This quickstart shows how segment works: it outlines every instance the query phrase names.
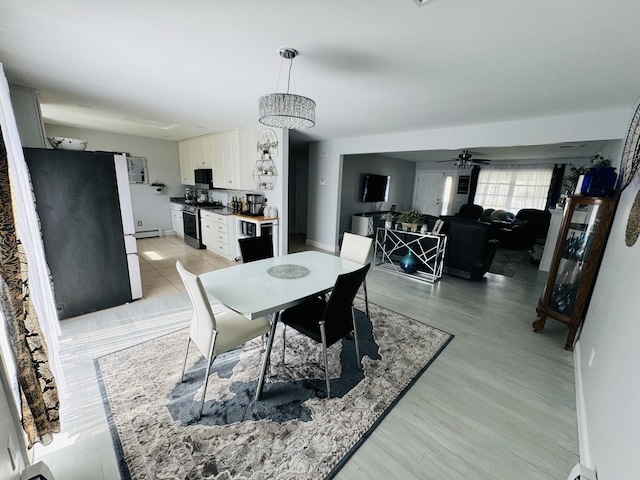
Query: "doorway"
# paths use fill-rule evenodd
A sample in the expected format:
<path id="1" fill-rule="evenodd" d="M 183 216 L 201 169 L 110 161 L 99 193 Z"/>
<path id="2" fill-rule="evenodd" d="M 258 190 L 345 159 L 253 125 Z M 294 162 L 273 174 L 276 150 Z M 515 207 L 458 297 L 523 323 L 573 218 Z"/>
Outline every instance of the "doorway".
<path id="1" fill-rule="evenodd" d="M 441 215 L 441 203 L 444 180 L 444 172 L 419 171 L 417 175 L 413 201 L 414 208 L 425 214 L 436 216 Z"/>

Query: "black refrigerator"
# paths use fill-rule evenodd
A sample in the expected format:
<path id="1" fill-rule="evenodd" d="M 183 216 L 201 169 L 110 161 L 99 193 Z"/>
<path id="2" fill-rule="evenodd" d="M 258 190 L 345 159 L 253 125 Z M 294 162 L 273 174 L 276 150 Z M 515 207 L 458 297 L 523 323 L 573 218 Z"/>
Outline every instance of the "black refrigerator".
<path id="1" fill-rule="evenodd" d="M 32 182 L 38 216 L 40 220 L 46 259 L 52 275 L 55 301 L 59 320 L 123 304 L 142 297 L 141 280 L 128 178 L 126 155 L 113 153 L 24 148 L 24 154 Z"/>

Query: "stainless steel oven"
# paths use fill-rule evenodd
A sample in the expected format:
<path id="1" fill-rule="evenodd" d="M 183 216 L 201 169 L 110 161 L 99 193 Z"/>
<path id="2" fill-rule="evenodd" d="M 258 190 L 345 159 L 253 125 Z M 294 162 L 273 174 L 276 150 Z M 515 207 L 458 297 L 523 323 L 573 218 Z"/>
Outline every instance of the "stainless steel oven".
<path id="1" fill-rule="evenodd" d="M 201 239 L 200 216 L 198 207 L 194 205 L 185 204 L 183 211 L 184 242 L 195 248 L 202 249 L 203 247 Z"/>

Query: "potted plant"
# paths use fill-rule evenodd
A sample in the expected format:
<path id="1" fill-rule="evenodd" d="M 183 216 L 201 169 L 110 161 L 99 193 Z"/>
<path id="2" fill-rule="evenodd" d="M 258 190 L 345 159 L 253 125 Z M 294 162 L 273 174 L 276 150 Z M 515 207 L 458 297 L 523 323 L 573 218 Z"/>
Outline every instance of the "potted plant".
<path id="1" fill-rule="evenodd" d="M 610 160 L 605 158 L 600 154 L 596 154 L 590 161 L 590 165 L 581 166 L 577 166 L 573 164 L 569 163 L 569 172 L 564 174 L 563 183 L 567 190 L 567 194 L 570 195 L 574 194 L 580 176 L 585 175 L 590 168 L 597 167 L 606 167 L 611 165 Z"/>
<path id="2" fill-rule="evenodd" d="M 165 184 L 157 180 L 155 180 L 151 185 L 154 189 L 154 193 L 157 194 L 162 194 L 165 186 Z"/>
<path id="3" fill-rule="evenodd" d="M 396 218 L 396 217 L 393 212 L 386 212 L 380 217 L 384 220 L 386 229 L 391 229 Z"/>
<path id="4" fill-rule="evenodd" d="M 423 218 L 422 214 L 418 211 L 414 209 L 404 209 L 400 215 L 399 219 L 402 224 L 404 229 L 409 231 L 414 232 L 418 230 L 418 226 L 423 223 Z"/>

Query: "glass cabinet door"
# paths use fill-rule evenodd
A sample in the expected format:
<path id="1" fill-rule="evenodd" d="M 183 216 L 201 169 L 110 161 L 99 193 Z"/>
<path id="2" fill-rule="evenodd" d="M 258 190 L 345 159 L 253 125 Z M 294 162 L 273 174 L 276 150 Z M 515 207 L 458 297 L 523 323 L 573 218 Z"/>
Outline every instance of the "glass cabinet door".
<path id="1" fill-rule="evenodd" d="M 569 226 L 566 236 L 564 237 L 557 275 L 553 284 L 549 302 L 549 306 L 557 312 L 570 317 L 572 313 L 584 269 L 589 257 L 591 247 L 596 234 L 596 230 L 600 222 L 599 217 L 601 210 L 600 205 L 576 205 L 571 215 Z"/>

